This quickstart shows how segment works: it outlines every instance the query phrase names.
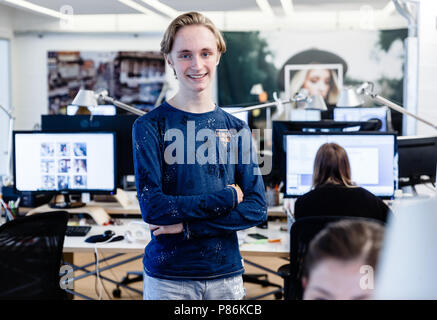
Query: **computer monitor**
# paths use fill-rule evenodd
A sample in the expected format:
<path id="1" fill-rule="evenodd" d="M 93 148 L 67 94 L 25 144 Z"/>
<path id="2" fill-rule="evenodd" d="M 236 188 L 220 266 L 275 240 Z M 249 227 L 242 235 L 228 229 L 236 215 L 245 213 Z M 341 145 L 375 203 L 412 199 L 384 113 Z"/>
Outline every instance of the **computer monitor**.
<path id="1" fill-rule="evenodd" d="M 249 111 L 242 111 L 242 112 L 231 114 L 234 116 L 243 121 L 247 124 L 249 125 Z M 232 112 L 234 112 L 243 109 L 243 107 L 222 107 L 223 110 L 229 113 Z"/>
<path id="2" fill-rule="evenodd" d="M 351 178 L 353 182 L 371 192 L 375 195 L 382 198 L 392 198 L 397 185 L 397 164 L 396 137 L 395 133 L 366 132 L 344 133 L 297 133 L 287 133 L 284 137 L 286 148 L 286 163 L 285 192 L 284 197 L 297 197 L 311 190 L 312 186 L 313 171 L 313 167 L 316 154 L 321 145 L 332 142 L 336 143 L 343 147 L 346 151 L 350 162 L 351 170 Z"/>
<path id="3" fill-rule="evenodd" d="M 358 121 L 377 120 L 379 123 L 379 131 L 388 131 L 387 126 L 387 114 L 388 110 L 387 107 L 335 107 L 333 113 L 333 119 L 336 121 Z"/>
<path id="4" fill-rule="evenodd" d="M 101 116 L 77 115 L 73 116 L 61 115 L 41 115 L 41 130 L 47 132 L 65 131 L 80 132 L 99 132 L 103 131 L 110 132 L 116 132 L 117 140 L 117 187 L 123 187 L 124 177 L 134 175 L 133 153 L 132 144 L 132 128 L 133 124 L 139 115 L 129 115 Z"/>
<path id="5" fill-rule="evenodd" d="M 423 183 L 430 182 L 435 183 L 436 177 L 437 155 L 437 136 L 424 137 L 401 136 L 397 138 L 399 159 L 399 186 L 412 186 Z"/>
<path id="6" fill-rule="evenodd" d="M 85 192 L 95 194 L 114 194 L 116 190 L 116 142 L 115 132 L 95 132 L 91 133 L 65 132 L 14 131 L 13 142 L 14 177 L 15 189 L 20 192 L 32 192 L 58 194 L 79 194 Z M 83 205 L 81 203 L 71 204 L 66 200 L 63 208 L 70 205 L 74 207 Z"/>
<path id="7" fill-rule="evenodd" d="M 272 151 L 273 155 L 272 159 L 273 167 L 271 176 L 269 179 L 271 184 L 279 184 L 283 177 L 283 172 L 285 172 L 285 149 L 283 137 L 286 131 L 305 132 L 344 132 L 367 131 L 376 131 L 379 124 L 376 120 L 366 121 L 336 121 L 332 120 L 310 121 L 273 121 L 272 128 Z M 284 192 L 283 187 L 280 192 Z"/>

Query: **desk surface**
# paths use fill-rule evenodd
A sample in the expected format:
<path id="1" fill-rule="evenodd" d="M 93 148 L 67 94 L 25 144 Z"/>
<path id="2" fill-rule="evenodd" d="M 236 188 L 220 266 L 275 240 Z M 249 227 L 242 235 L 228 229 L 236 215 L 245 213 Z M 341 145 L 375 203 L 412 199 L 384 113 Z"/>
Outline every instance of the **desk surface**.
<path id="1" fill-rule="evenodd" d="M 150 232 L 145 224 L 139 219 L 120 219 L 122 225 L 101 226 L 97 225 L 92 226 L 90 232 L 84 237 L 65 237 L 63 251 L 72 253 L 81 252 L 93 252 L 96 247 L 99 252 L 136 253 L 143 253 L 145 247 L 150 239 Z M 288 256 L 289 252 L 289 247 L 288 232 L 279 230 L 281 226 L 286 226 L 286 223 L 269 222 L 268 229 L 263 229 L 255 227 L 237 232 L 240 242 L 240 250 L 243 256 Z M 114 231 L 116 235 L 125 235 L 126 231 L 137 228 L 146 228 L 147 241 L 140 241 L 128 242 L 126 238 L 122 241 L 103 243 L 88 243 L 84 241 L 87 237 L 100 234 L 109 229 Z M 268 239 L 280 239 L 280 242 L 266 243 L 262 244 L 254 242 L 257 240 L 247 235 L 251 233 L 258 233 L 268 237 Z"/>
<path id="2" fill-rule="evenodd" d="M 146 228 L 146 225 L 139 219 L 120 219 L 122 225 L 113 225 L 107 226 L 93 225 L 88 234 L 84 237 L 70 237 L 66 236 L 64 240 L 64 245 L 63 252 L 67 253 L 88 252 L 93 252 L 96 247 L 99 252 L 130 253 L 143 253 L 147 242 L 150 241 L 150 233 L 148 229 L 146 233 L 147 237 L 147 241 L 138 241 L 128 242 L 126 238 L 120 241 L 104 243 L 88 243 L 84 240 L 90 236 L 102 234 L 107 230 L 111 230 L 115 232 L 116 235 L 122 235 L 124 236 L 127 230 L 135 228 Z"/>

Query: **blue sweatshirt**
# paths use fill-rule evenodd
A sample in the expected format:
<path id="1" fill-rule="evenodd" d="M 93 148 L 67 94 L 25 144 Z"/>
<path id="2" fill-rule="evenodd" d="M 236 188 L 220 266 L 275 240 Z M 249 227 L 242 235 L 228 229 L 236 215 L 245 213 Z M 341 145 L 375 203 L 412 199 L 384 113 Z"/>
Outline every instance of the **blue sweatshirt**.
<path id="1" fill-rule="evenodd" d="M 250 130 L 244 122 L 217 107 L 214 111 L 198 114 L 185 112 L 164 103 L 135 121 L 133 128 L 133 147 L 136 183 L 139 203 L 144 222 L 157 225 L 167 225 L 183 223 L 183 233 L 154 236 L 146 247 L 143 260 L 145 273 L 153 277 L 174 280 L 201 280 L 223 278 L 244 273 L 236 231 L 256 226 L 267 219 L 264 184 L 255 160 L 256 153 L 250 137 Z M 236 190 L 229 184 L 238 184 L 244 195 L 244 200 L 239 205 Z"/>

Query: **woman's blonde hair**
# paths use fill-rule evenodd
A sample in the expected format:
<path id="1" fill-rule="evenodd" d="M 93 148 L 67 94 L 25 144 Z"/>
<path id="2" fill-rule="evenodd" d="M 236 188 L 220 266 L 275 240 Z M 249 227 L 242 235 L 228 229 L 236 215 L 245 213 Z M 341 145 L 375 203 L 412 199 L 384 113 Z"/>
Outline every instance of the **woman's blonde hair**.
<path id="1" fill-rule="evenodd" d="M 161 51 L 163 54 L 167 54 L 171 52 L 177 32 L 182 28 L 186 26 L 195 25 L 200 25 L 204 26 L 210 30 L 214 35 L 217 41 L 217 48 L 220 53 L 224 53 L 226 50 L 226 46 L 225 42 L 221 33 L 209 18 L 197 12 L 189 12 L 178 16 L 171 22 L 166 31 L 161 42 Z"/>
<path id="2" fill-rule="evenodd" d="M 348 157 L 344 148 L 335 143 L 324 143 L 317 152 L 314 163 L 313 178 L 313 187 L 315 188 L 319 186 L 331 183 L 351 187 L 355 185 L 351 180 L 351 171 Z"/>
<path id="3" fill-rule="evenodd" d="M 338 77 L 337 73 L 333 70 L 328 69 L 330 76 L 330 80 L 329 84 L 330 88 L 328 92 L 328 96 L 326 98 L 326 103 L 333 105 L 337 103 L 339 95 L 338 82 Z M 303 70 L 299 70 L 295 72 L 290 81 L 290 92 L 292 96 L 302 88 L 307 77 L 309 72 L 314 69 L 307 69 Z"/>

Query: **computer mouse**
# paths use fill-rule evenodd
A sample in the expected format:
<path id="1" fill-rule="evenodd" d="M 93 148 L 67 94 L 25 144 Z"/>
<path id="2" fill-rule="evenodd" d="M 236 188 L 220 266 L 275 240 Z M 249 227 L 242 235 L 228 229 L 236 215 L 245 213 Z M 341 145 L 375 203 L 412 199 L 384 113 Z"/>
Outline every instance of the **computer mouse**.
<path id="1" fill-rule="evenodd" d="M 119 235 L 114 237 L 108 242 L 112 242 L 121 241 L 125 239 L 126 238 L 122 235 Z"/>
<path id="2" fill-rule="evenodd" d="M 103 235 L 109 238 L 115 235 L 115 232 L 112 230 L 107 230 L 105 231 L 104 231 Z"/>
<path id="3" fill-rule="evenodd" d="M 108 241 L 109 240 L 115 235 L 114 231 L 110 230 L 106 230 L 103 234 L 91 236 L 85 239 L 85 242 L 91 243 L 104 242 Z"/>

